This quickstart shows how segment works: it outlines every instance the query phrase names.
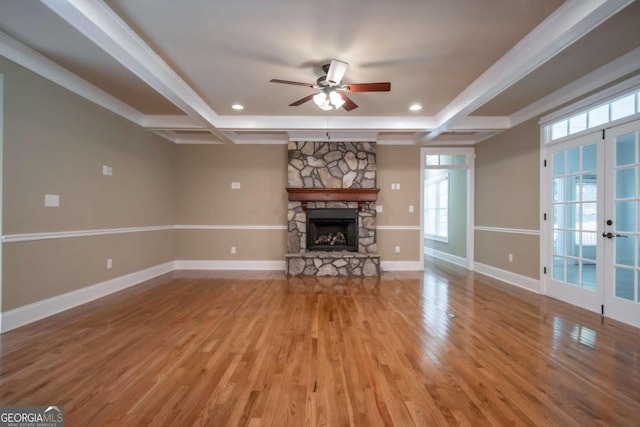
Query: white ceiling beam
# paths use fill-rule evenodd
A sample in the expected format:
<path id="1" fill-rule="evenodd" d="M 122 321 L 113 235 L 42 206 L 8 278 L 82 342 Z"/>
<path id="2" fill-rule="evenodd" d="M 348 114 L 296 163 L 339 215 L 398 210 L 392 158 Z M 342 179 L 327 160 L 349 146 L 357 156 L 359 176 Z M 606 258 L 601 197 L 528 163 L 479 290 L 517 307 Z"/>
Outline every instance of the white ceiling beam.
<path id="1" fill-rule="evenodd" d="M 557 54 L 597 26 L 634 1 L 635 0 L 568 0 L 463 91 L 437 115 L 438 126 L 417 142 L 426 142 L 435 138 L 459 120 L 471 113 Z"/>
<path id="2" fill-rule="evenodd" d="M 378 132 L 374 131 L 342 131 L 330 129 L 325 131 L 289 131 L 288 133 L 290 141 L 329 141 L 354 142 L 369 142 L 376 141 Z"/>
<path id="3" fill-rule="evenodd" d="M 487 130 L 505 130 L 510 128 L 509 116 L 467 116 L 460 119 L 451 125 L 448 130 L 454 131 L 463 130 L 480 130 L 478 131 Z"/>
<path id="4" fill-rule="evenodd" d="M 214 123 L 217 115 L 205 101 L 179 76 L 114 12 L 102 0 L 40 0 L 44 4 L 129 70 L 170 101 L 213 133 L 222 141 L 228 143 L 233 142 L 222 132 L 218 131 Z"/>
<path id="5" fill-rule="evenodd" d="M 396 117 L 352 116 L 217 116 L 216 125 L 219 129 L 227 131 L 260 131 L 291 130 L 364 130 L 387 131 L 406 131 L 430 129 L 435 126 L 435 117 Z"/>
<path id="6" fill-rule="evenodd" d="M 149 129 L 156 130 L 168 129 L 177 130 L 202 130 L 206 128 L 193 118 L 191 116 L 183 115 L 145 115 L 142 121 L 142 126 Z"/>

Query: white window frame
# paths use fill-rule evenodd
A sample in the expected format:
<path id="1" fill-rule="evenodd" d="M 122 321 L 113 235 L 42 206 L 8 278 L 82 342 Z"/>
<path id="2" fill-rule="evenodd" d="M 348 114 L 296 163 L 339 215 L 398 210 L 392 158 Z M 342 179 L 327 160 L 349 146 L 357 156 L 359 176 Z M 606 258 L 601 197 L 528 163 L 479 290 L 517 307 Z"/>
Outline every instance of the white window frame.
<path id="1" fill-rule="evenodd" d="M 425 191 L 426 187 L 432 185 L 436 186 L 436 205 L 435 210 L 436 214 L 435 229 L 436 227 L 435 234 L 427 232 L 427 223 L 424 227 L 424 238 L 441 242 L 448 243 L 449 239 L 449 197 L 449 172 L 424 181 L 424 186 L 423 191 Z M 440 214 L 442 210 L 440 203 L 440 184 L 445 181 L 447 182 L 447 208 L 446 235 L 442 235 L 440 228 Z M 424 202 L 426 208 L 426 199 Z"/>
<path id="2" fill-rule="evenodd" d="M 542 146 L 559 143 L 580 136 L 636 120 L 640 119 L 640 76 L 636 76 L 582 100 L 540 119 Z M 612 118 L 612 104 L 631 95 L 635 97 L 635 113 L 618 119 Z M 607 117 L 605 121 L 594 126 L 589 123 L 589 113 L 603 107 L 607 107 Z M 585 129 L 572 131 L 569 125 L 570 121 L 585 114 Z M 558 129 L 562 127 L 566 133 L 562 136 L 553 139 L 553 131 L 554 127 Z"/>

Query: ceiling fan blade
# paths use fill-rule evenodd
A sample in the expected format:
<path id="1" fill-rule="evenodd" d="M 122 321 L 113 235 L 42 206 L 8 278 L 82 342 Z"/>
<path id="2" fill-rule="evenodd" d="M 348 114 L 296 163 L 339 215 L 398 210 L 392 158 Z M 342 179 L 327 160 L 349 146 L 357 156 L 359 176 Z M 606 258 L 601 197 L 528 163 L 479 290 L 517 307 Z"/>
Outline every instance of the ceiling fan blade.
<path id="1" fill-rule="evenodd" d="M 295 85 L 307 87 L 314 88 L 314 86 L 313 84 L 297 82 L 285 80 L 277 79 L 271 79 L 270 82 L 277 83 Z"/>
<path id="2" fill-rule="evenodd" d="M 345 85 L 348 89 L 349 92 L 372 92 L 385 91 L 387 92 L 391 90 L 391 82 L 379 82 L 377 83 L 352 83 Z"/>
<path id="3" fill-rule="evenodd" d="M 359 106 L 343 93 L 340 93 L 340 95 L 345 102 L 342 107 L 343 108 L 347 111 L 351 111 Z"/>
<path id="4" fill-rule="evenodd" d="M 348 67 L 348 63 L 341 61 L 333 59 L 330 64 L 327 74 L 326 80 L 329 84 L 331 86 L 339 85 L 341 82 Z"/>
<path id="5" fill-rule="evenodd" d="M 317 94 L 315 93 L 314 93 L 298 100 L 288 105 L 291 106 L 298 106 L 302 104 L 311 100 Z"/>

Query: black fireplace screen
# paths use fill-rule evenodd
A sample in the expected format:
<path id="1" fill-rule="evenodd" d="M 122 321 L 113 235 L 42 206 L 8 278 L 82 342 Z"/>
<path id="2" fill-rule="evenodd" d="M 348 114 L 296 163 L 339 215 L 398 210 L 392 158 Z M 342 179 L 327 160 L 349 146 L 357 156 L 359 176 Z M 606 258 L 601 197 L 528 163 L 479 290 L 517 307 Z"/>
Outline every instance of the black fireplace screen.
<path id="1" fill-rule="evenodd" d="M 358 252 L 358 209 L 328 209 L 307 209 L 307 251 L 345 251 Z"/>

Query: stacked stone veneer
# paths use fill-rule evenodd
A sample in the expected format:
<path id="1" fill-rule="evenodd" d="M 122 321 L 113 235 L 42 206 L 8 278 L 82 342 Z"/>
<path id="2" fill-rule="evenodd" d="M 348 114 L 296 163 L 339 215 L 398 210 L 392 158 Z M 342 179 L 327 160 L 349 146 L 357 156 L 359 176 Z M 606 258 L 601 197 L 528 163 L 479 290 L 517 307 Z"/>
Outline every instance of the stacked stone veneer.
<path id="1" fill-rule="evenodd" d="M 329 189 L 352 188 L 376 188 L 376 143 L 370 142 L 290 142 L 288 146 L 288 186 L 294 188 L 324 188 Z M 299 201 L 289 201 L 288 206 L 287 271 L 289 275 L 379 275 L 379 258 L 376 254 L 377 250 L 376 233 L 376 209 L 375 202 L 364 202 L 358 216 L 359 235 L 358 240 L 359 256 L 354 257 L 354 253 L 344 252 L 307 252 L 306 243 L 306 212 Z M 306 209 L 323 208 L 358 208 L 358 203 L 354 201 L 309 201 Z"/>

